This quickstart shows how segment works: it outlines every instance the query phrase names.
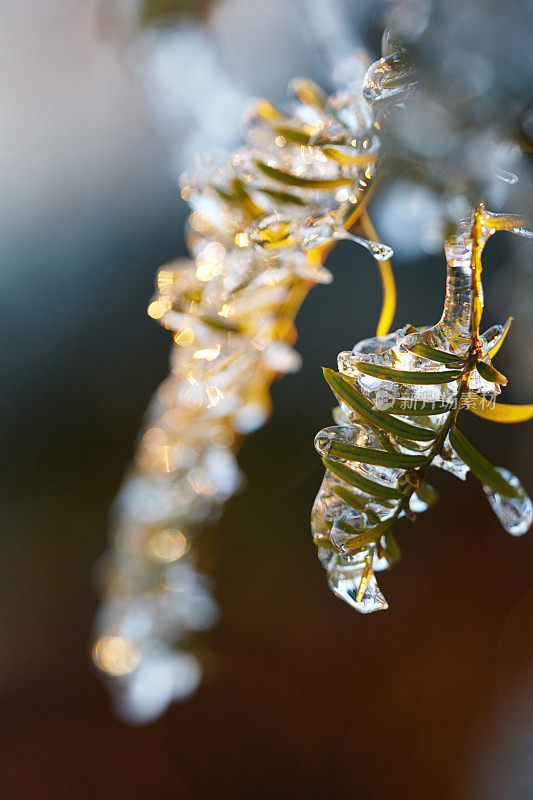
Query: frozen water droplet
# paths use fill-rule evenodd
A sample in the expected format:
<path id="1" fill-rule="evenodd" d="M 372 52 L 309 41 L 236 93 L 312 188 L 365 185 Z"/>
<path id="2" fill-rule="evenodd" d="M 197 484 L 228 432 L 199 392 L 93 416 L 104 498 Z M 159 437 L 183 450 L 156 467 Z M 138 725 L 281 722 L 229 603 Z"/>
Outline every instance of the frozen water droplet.
<path id="1" fill-rule="evenodd" d="M 376 260 L 380 261 L 390 259 L 394 253 L 393 249 L 387 245 L 379 242 L 374 242 L 364 238 L 351 234 L 342 228 L 338 228 L 333 233 L 331 238 L 348 240 L 361 245 L 369 251 Z"/>
<path id="2" fill-rule="evenodd" d="M 370 105 L 382 104 L 386 102 L 395 103 L 402 103 L 414 94 L 418 87 L 413 68 L 407 63 L 405 55 L 401 53 L 395 52 L 371 65 L 365 76 L 363 87 L 363 95 Z"/>
<path id="3" fill-rule="evenodd" d="M 518 177 L 517 175 L 506 170 L 500 169 L 496 169 L 495 174 L 498 179 L 506 183 L 513 185 L 518 182 Z"/>
<path id="4" fill-rule="evenodd" d="M 316 436 L 314 442 L 315 448 L 321 457 L 329 457 L 329 451 L 331 444 L 334 440 L 334 434 L 331 426 L 329 429 L 324 429 L 319 432 Z"/>
<path id="5" fill-rule="evenodd" d="M 376 440 L 370 429 L 364 424 L 351 423 L 349 427 L 345 426 L 330 426 L 321 430 L 315 437 L 315 448 L 322 457 L 332 458 L 339 461 L 339 457 L 329 451 L 333 442 L 352 444 L 361 447 L 375 445 Z"/>
<path id="6" fill-rule="evenodd" d="M 489 486 L 483 485 L 484 490 L 491 505 L 505 530 L 513 536 L 521 536 L 528 531 L 533 521 L 533 503 L 525 491 L 519 479 L 508 470 L 501 467 L 494 468 L 514 487 L 523 495 L 517 498 L 506 498 L 493 491 Z"/>
<path id="7" fill-rule="evenodd" d="M 388 605 L 378 586 L 374 574 L 371 578 L 361 600 L 357 601 L 357 595 L 361 580 L 364 565 L 364 561 L 357 557 L 347 557 L 337 556 L 328 563 L 328 583 L 334 594 L 361 613 L 370 613 L 374 611 L 387 609 Z"/>
<path id="8" fill-rule="evenodd" d="M 353 236 L 350 240 L 355 241 L 368 249 L 376 260 L 381 261 L 388 260 L 393 256 L 394 252 L 392 248 L 384 244 L 363 239 Z"/>
<path id="9" fill-rule="evenodd" d="M 329 218 L 324 218 L 311 225 L 306 226 L 296 233 L 296 229 L 292 231 L 293 235 L 299 235 L 302 246 L 305 251 L 336 240 L 345 240 L 353 242 L 366 248 L 372 255 L 378 261 L 386 260 L 392 257 L 394 251 L 388 246 L 382 243 L 368 240 L 350 233 L 335 221 Z"/>

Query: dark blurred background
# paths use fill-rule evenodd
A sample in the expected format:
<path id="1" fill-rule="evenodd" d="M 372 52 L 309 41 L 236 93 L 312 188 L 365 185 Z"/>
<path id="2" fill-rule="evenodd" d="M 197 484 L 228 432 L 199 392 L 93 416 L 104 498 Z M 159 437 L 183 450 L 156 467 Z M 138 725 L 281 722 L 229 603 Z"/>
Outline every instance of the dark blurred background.
<path id="1" fill-rule="evenodd" d="M 528 800 L 533 796 L 533 642 L 531 638 L 533 539 L 512 539 L 500 527 L 475 479 L 463 484 L 444 474 L 432 475 L 442 501 L 412 526 L 405 522 L 397 529 L 404 557 L 380 582 L 391 607 L 386 613 L 362 617 L 331 595 L 310 538 L 308 515 L 323 472 L 312 445 L 315 432 L 328 423 L 332 399 L 319 371 L 322 364 L 334 364 L 337 352 L 372 334 L 378 313 L 379 283 L 372 259 L 363 251 L 340 245 L 331 257 L 334 285 L 313 290 L 297 320 L 303 371 L 274 385 L 274 420 L 246 441 L 240 459 L 249 487 L 229 503 L 221 523 L 203 535 L 222 613 L 219 625 L 200 639 L 208 675 L 193 700 L 173 706 L 160 721 L 136 729 L 118 722 L 90 660 L 91 626 L 98 600 L 93 586 L 92 567 L 106 545 L 106 516 L 131 453 L 148 399 L 166 372 L 170 337 L 144 314 L 157 265 L 184 252 L 182 229 L 186 209 L 169 166 L 169 149 L 122 50 L 102 29 L 96 1 L 2 2 L 0 33 L 4 65 L 0 82 L 3 96 L 1 234 L 2 501 L 3 556 L 0 561 L 0 612 L 1 796 L 7 798 L 178 798 L 182 800 L 302 798 L 402 798 Z M 497 364 L 510 378 L 509 402 L 532 400 L 527 351 L 531 343 L 531 273 L 525 267 L 528 248 L 501 233 L 486 250 L 487 327 L 513 313 L 518 317 Z M 254 64 L 245 80 L 251 91 L 280 96 L 289 77 L 316 69 L 282 3 L 226 4 L 243 24 L 235 48 L 248 30 L 262 30 Z M 433 322 L 441 312 L 445 261 L 437 255 L 398 260 L 398 324 Z M 463 426 L 491 461 L 510 467 L 532 491 L 531 426 L 497 426 L 466 416 Z M 264 78 L 275 46 L 275 75 Z"/>

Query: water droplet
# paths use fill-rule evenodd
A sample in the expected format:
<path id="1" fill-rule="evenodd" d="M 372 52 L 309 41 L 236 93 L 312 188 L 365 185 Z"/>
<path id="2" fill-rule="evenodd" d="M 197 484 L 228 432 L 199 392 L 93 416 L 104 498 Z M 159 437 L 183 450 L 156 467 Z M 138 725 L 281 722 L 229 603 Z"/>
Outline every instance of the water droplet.
<path id="1" fill-rule="evenodd" d="M 494 468 L 514 487 L 519 490 L 522 496 L 515 498 L 503 497 L 484 484 L 484 490 L 491 505 L 505 530 L 513 536 L 521 536 L 529 530 L 533 521 L 533 503 L 525 491 L 519 479 L 508 470 L 501 467 Z"/>

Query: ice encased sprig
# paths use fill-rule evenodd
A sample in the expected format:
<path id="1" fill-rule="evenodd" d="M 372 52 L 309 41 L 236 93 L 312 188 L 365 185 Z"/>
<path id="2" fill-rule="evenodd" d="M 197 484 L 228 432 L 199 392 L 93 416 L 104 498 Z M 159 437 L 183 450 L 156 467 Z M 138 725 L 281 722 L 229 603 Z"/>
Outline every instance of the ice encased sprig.
<path id="1" fill-rule="evenodd" d="M 147 313 L 174 334 L 169 374 L 151 402 L 133 464 L 113 505 L 111 543 L 99 572 L 103 599 L 97 618 L 93 660 L 109 681 L 119 715 L 131 722 L 145 722 L 160 715 L 171 701 L 188 696 L 201 680 L 201 663 L 190 650 L 190 638 L 214 624 L 218 611 L 194 541 L 201 530 L 220 516 L 224 502 L 242 485 L 236 455 L 241 437 L 263 424 L 270 411 L 269 387 L 275 376 L 299 369 L 300 358 L 292 346 L 295 339 L 294 316 L 311 286 L 332 280 L 322 262 L 329 247 L 342 237 L 365 246 L 385 270 L 390 250 L 375 240 L 367 217 L 361 237 L 347 230 L 361 216 L 376 176 L 380 143 L 372 111 L 359 92 L 340 92 L 329 98 L 311 82 L 298 79 L 291 84 L 292 105 L 282 112 L 265 101 L 257 101 L 245 120 L 247 144 L 227 159 L 212 157 L 199 164 L 195 174 L 182 179 L 182 196 L 192 205 L 185 232 L 191 256 L 163 266 L 157 274 L 156 292 Z M 390 297 L 383 324 L 395 313 Z"/>
<path id="2" fill-rule="evenodd" d="M 373 573 L 392 565 L 399 553 L 391 528 L 397 519 L 424 511 L 436 498 L 426 479 L 430 465 L 442 468 L 464 480 L 470 470 L 482 483 L 489 501 L 505 529 L 515 536 L 525 533 L 532 523 L 532 503 L 518 479 L 507 470 L 492 467 L 455 427 L 461 406 L 490 419 L 490 410 L 506 379 L 490 363 L 510 326 L 495 326 L 481 336 L 478 328 L 484 301 L 481 283 L 481 253 L 488 238 L 497 230 L 506 229 L 525 234 L 521 219 L 490 214 L 481 206 L 446 245 L 447 281 L 443 315 L 435 326 L 420 330 L 408 325 L 386 336 L 363 340 L 350 351 L 339 353 L 338 372 L 325 370 L 325 376 L 340 405 L 333 414 L 338 425 L 321 430 L 314 443 L 327 468 L 312 511 L 312 533 L 332 591 L 362 613 L 388 608 Z"/>

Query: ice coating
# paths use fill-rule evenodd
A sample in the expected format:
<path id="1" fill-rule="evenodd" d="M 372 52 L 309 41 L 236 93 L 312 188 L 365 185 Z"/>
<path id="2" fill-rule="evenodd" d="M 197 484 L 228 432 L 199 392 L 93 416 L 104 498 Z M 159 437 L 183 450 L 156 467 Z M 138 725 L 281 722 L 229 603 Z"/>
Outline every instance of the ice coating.
<path id="1" fill-rule="evenodd" d="M 491 353 L 505 334 L 504 326 L 494 326 L 481 336 L 477 328 L 483 305 L 480 254 L 488 238 L 505 224 L 506 228 L 522 234 L 522 226 L 509 218 L 504 221 L 480 208 L 445 245 L 447 276 L 443 315 L 435 326 L 417 329 L 409 325 L 384 336 L 364 340 L 338 356 L 338 373 L 326 372 L 326 377 L 340 405 L 333 414 L 337 425 L 319 431 L 314 443 L 326 466 L 325 476 L 314 504 L 311 521 L 314 540 L 333 592 L 362 613 L 387 608 L 372 573 L 395 562 L 397 554 L 390 527 L 396 519 L 425 511 L 433 501 L 433 492 L 426 484 L 426 472 L 430 466 L 439 467 L 464 480 L 471 469 L 453 448 L 448 433 L 455 425 L 460 405 L 468 398 L 468 389 L 494 398 L 500 391 L 500 384 L 480 375 L 475 366 L 477 358 L 490 367 Z M 497 470 L 519 493 L 519 497 L 505 497 L 484 485 L 487 497 L 504 528 L 513 535 L 523 535 L 532 523 L 532 503 L 516 477 L 502 468 Z M 386 465 L 391 455 L 398 463 Z M 415 413 L 423 403 L 423 413 Z"/>

